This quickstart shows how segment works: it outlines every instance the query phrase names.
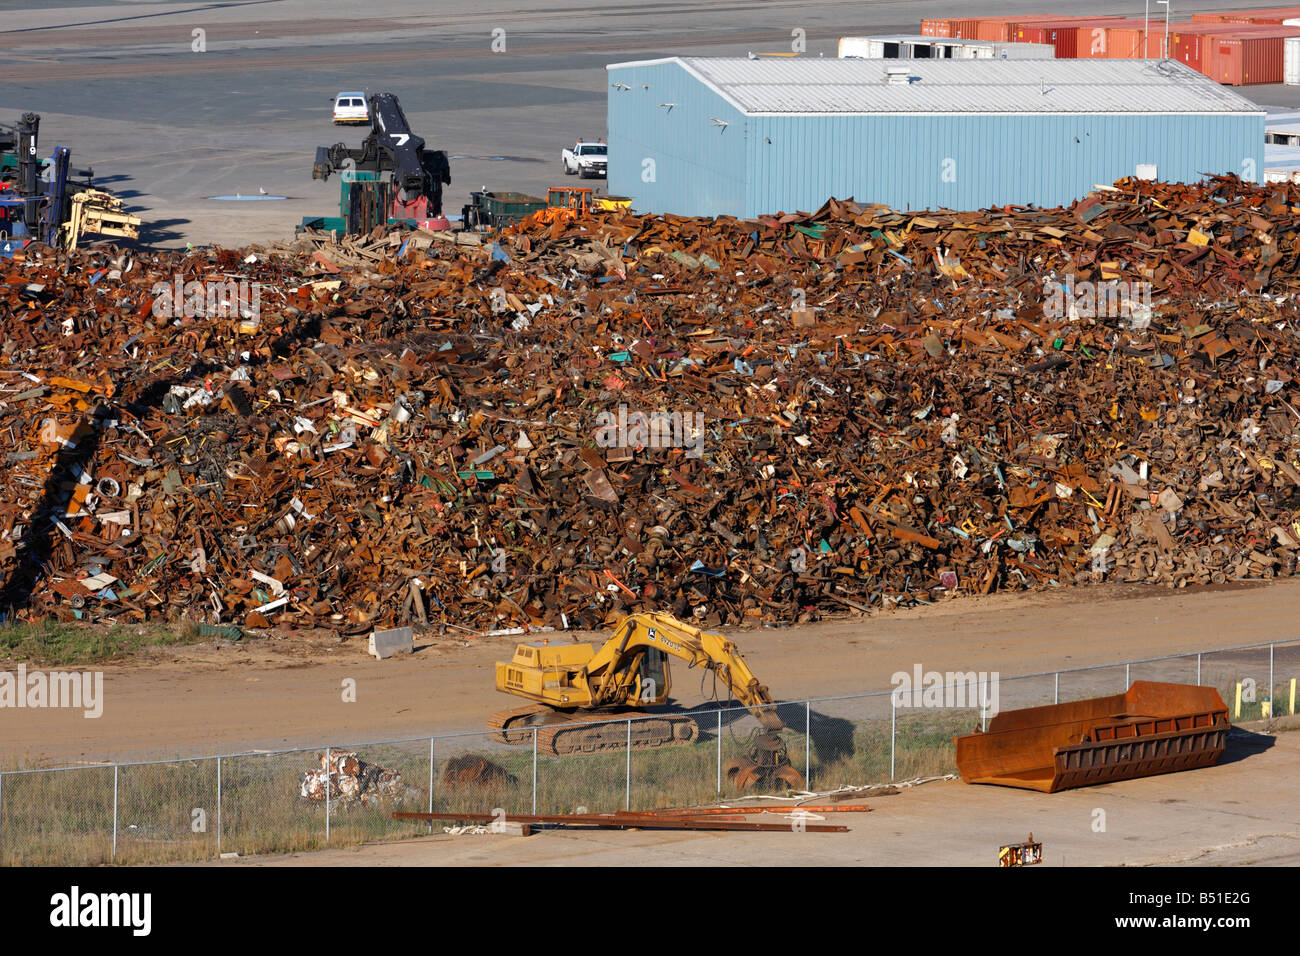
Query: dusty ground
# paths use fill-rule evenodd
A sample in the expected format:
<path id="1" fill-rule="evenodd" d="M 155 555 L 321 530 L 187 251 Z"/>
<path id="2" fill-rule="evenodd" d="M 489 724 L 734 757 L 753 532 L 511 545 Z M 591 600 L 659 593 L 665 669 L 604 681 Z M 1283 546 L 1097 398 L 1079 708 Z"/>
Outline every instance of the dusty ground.
<path id="1" fill-rule="evenodd" d="M 416 865 L 749 866 L 759 865 L 904 866 L 915 865 L 996 866 L 998 845 L 1023 841 L 1030 832 L 1044 845 L 1044 866 L 1217 866 L 1250 865 L 1293 866 L 1300 863 L 1300 804 L 1286 797 L 1300 778 L 1300 733 L 1286 732 L 1270 736 L 1235 730 L 1222 763 L 1207 769 L 1050 794 L 941 781 L 865 800 L 869 814 L 827 814 L 828 821 L 848 824 L 849 833 L 694 833 L 623 831 L 547 831 L 525 837 L 488 834 L 435 837 L 290 856 L 224 861 L 219 865 L 404 866 Z"/>
<path id="2" fill-rule="evenodd" d="M 80 711 L 11 709 L 0 712 L 0 761 L 10 767 L 217 754 L 263 748 L 354 744 L 381 739 L 480 730 L 488 713 L 511 704 L 493 688 L 492 662 L 508 657 L 517 638 L 462 638 L 432 635 L 418 641 L 415 655 L 378 662 L 365 654 L 365 638 L 261 639 L 169 649 L 140 662 L 104 667 L 104 710 L 100 719 L 86 719 Z M 929 607 L 787 628 L 738 631 L 735 638 L 755 671 L 782 700 L 888 691 L 892 673 L 921 664 L 925 670 L 998 671 L 1008 697 L 1015 687 L 1007 677 L 1296 637 L 1294 622 L 1300 610 L 1300 579 L 1196 591 L 1109 587 L 960 599 Z M 710 700 L 697 674 L 677 665 L 672 694 L 685 707 Z M 1163 669 L 1135 671 L 1131 676 L 1194 681 L 1194 670 L 1187 661 Z M 1123 667 L 1088 676 L 1100 693 L 1114 693 L 1126 687 Z M 341 687 L 348 677 L 356 681 L 357 702 L 344 703 Z M 1279 653 L 1279 667 L 1300 665 L 1300 655 Z M 1267 654 L 1256 654 L 1260 683 L 1267 678 Z"/>

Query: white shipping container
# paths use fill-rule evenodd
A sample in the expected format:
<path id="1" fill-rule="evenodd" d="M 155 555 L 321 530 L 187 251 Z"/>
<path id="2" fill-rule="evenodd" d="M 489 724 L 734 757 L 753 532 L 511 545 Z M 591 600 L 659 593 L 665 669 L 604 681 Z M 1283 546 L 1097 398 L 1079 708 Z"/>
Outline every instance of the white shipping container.
<path id="1" fill-rule="evenodd" d="M 1300 86 L 1300 37 L 1286 37 L 1284 41 L 1284 84 L 1289 85 L 1295 85 Z"/>
<path id="2" fill-rule="evenodd" d="M 1006 43 L 907 35 L 880 35 L 861 37 L 841 37 L 838 44 L 838 58 L 901 59 L 1055 59 L 1055 48 L 1050 44 L 1020 43 Z"/>

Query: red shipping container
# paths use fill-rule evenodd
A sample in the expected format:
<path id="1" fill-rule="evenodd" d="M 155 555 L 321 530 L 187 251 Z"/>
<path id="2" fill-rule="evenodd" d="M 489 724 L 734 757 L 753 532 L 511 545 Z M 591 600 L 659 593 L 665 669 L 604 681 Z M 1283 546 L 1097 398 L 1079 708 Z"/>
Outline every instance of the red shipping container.
<path id="1" fill-rule="evenodd" d="M 1020 15 L 985 17 L 979 18 L 976 34 L 978 40 L 988 42 L 1017 42 L 1017 33 L 1020 23 L 1026 21 L 1041 22 L 1077 19 L 1073 16 L 1061 15 Z"/>
<path id="2" fill-rule="evenodd" d="M 923 19 L 921 23 L 921 35 L 933 37 L 946 37 L 950 36 L 950 20 L 946 19 Z"/>
<path id="3" fill-rule="evenodd" d="M 1263 23 L 1281 24 L 1284 20 L 1300 18 L 1300 7 L 1285 7 L 1281 8 L 1265 8 L 1250 10 L 1237 10 L 1194 14 L 1192 18 L 1194 22 Z"/>
<path id="4" fill-rule="evenodd" d="M 994 42 L 1008 42 L 1011 23 L 1006 21 L 1000 21 L 989 19 L 983 19 L 977 22 L 975 38 L 981 41 Z"/>
<path id="5" fill-rule="evenodd" d="M 1054 46 L 1056 58 L 1077 58 L 1079 28 L 1122 19 L 1114 17 L 1090 17 L 1064 21 L 1037 21 L 1025 23 L 1018 32 L 1017 42 L 1044 42 Z M 1041 27 L 1043 31 L 1041 40 L 1031 40 L 1023 36 L 1026 27 L 1032 28 Z"/>
<path id="6" fill-rule="evenodd" d="M 1146 22 L 1142 19 L 1129 18 L 1095 22 L 1079 28 L 1076 46 L 1078 58 L 1121 58 L 1125 59 L 1144 58 L 1143 33 Z"/>
<path id="7" fill-rule="evenodd" d="M 978 27 L 980 21 L 975 18 L 965 18 L 963 19 L 953 19 L 949 21 L 950 30 L 949 37 L 954 38 L 975 40 Z"/>
<path id="8" fill-rule="evenodd" d="M 1205 38 L 1209 41 L 1203 53 L 1203 60 L 1209 67 L 1203 71 L 1213 79 L 1224 84 L 1237 86 L 1241 85 L 1281 83 L 1284 71 L 1284 37 L 1248 35 L 1244 36 L 1215 36 Z"/>
<path id="9" fill-rule="evenodd" d="M 1122 28 L 1108 27 L 1106 31 L 1106 58 L 1117 59 L 1144 59 L 1145 41 L 1145 33 L 1142 27 L 1126 27 Z"/>
<path id="10" fill-rule="evenodd" d="M 1052 38 L 1048 35 L 1055 25 L 1070 23 L 1076 24 L 1100 21 L 1118 21 L 1123 18 L 1103 16 L 1081 18 L 1070 16 L 1051 16 L 1031 17 L 1023 16 L 1013 24 L 1009 35 L 1012 42 L 1052 43 Z"/>
<path id="11" fill-rule="evenodd" d="M 1202 59 L 1205 37 L 1213 35 L 1194 31 L 1180 31 L 1170 36 L 1170 44 L 1173 48 L 1171 58 L 1176 60 L 1200 72 L 1204 72 Z"/>
<path id="12" fill-rule="evenodd" d="M 1077 28 L 1077 34 L 1075 42 L 1075 57 L 1080 58 L 1106 58 L 1108 46 L 1107 40 L 1108 28 L 1105 22 L 1098 22 Z"/>
<path id="13" fill-rule="evenodd" d="M 1010 20 L 1011 30 L 1009 34 L 1012 38 L 1012 42 L 1021 42 L 1015 39 L 1017 31 L 1025 24 L 1036 24 L 1041 25 L 1060 22 L 1075 21 L 1081 19 L 1076 15 L 1030 15 L 1022 14 Z M 1111 17 L 1100 16 L 1087 19 L 1119 19 Z"/>
<path id="14" fill-rule="evenodd" d="M 1176 33 L 1171 26 L 1170 38 L 1171 58 L 1208 75 L 1209 70 L 1205 60 L 1205 52 L 1218 36 L 1226 35 L 1239 36 L 1254 35 L 1287 37 L 1300 35 L 1300 27 L 1290 27 L 1263 24 L 1241 25 L 1206 21 L 1179 25 Z M 1154 56 L 1163 37 L 1153 29 L 1151 39 Z"/>

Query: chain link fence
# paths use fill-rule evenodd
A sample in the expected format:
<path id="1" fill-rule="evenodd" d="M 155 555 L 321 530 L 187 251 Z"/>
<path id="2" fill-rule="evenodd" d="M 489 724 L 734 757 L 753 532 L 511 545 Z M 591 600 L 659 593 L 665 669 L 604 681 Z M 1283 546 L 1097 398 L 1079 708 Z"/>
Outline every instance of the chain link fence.
<path id="1" fill-rule="evenodd" d="M 154 762 L 0 772 L 0 865 L 57 865 L 138 864 L 210 859 L 226 854 L 286 853 L 428 834 L 444 824 L 393 818 L 394 810 L 510 815 L 639 810 L 702 805 L 756 793 L 744 788 L 736 768 L 755 758 L 762 727 L 748 708 L 703 706 L 686 712 L 699 729 L 694 739 L 657 747 L 628 746 L 638 738 L 638 724 L 655 716 L 623 718 L 595 725 L 589 752 L 557 756 L 544 730 L 530 729 L 509 743 L 485 732 Z M 914 685 L 908 695 L 897 691 L 779 703 L 787 759 L 809 789 L 819 791 L 956 773 L 952 738 L 983 727 L 992 713 L 1124 692 L 1135 679 L 1213 685 L 1226 702 L 1233 723 L 1295 714 L 1300 641 L 1243 646 L 1125 663 L 1012 677 L 989 674 L 908 675 Z M 787 783 L 768 782 L 767 793 L 788 792 Z"/>

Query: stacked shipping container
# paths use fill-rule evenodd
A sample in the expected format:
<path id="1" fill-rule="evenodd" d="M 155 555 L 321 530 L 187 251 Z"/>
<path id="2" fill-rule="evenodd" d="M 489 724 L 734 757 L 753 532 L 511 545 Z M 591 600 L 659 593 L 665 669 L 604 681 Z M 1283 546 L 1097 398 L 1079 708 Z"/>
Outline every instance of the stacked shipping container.
<path id="1" fill-rule="evenodd" d="M 922 20 L 921 35 L 998 42 L 1043 43 L 1053 46 L 1057 58 L 1110 58 L 1114 59 L 1173 58 L 1227 85 L 1282 83 L 1285 72 L 1285 39 L 1300 36 L 1300 6 L 1195 14 L 1191 22 L 1169 22 L 1166 47 L 1166 25 L 1162 18 L 1143 19 L 1106 16 L 1030 15 Z"/>
<path id="2" fill-rule="evenodd" d="M 1209 36 L 1203 46 L 1203 64 L 1201 72 L 1223 84 L 1236 85 L 1282 83 L 1284 75 L 1285 37 L 1300 35 L 1300 28 L 1280 28 L 1291 32 L 1268 36 L 1247 33 Z"/>
<path id="3" fill-rule="evenodd" d="M 1172 57 L 1199 71 L 1220 81 L 1234 85 L 1283 82 L 1285 37 L 1300 36 L 1300 26 L 1295 27 L 1261 24 L 1202 23 L 1183 24 L 1171 37 Z"/>
<path id="4" fill-rule="evenodd" d="M 1192 18 L 1193 22 L 1221 22 L 1238 23 L 1283 24 L 1287 19 L 1300 18 L 1300 7 L 1285 7 L 1215 13 L 1195 13 Z"/>
<path id="5" fill-rule="evenodd" d="M 1087 17 L 1061 20 L 1039 18 L 1022 20 L 1018 25 L 1015 42 L 1034 42 L 1051 44 L 1055 49 L 1057 58 L 1079 58 L 1078 49 L 1078 41 L 1081 27 L 1094 28 L 1107 22 L 1117 21 L 1121 19 L 1116 17 Z"/>

